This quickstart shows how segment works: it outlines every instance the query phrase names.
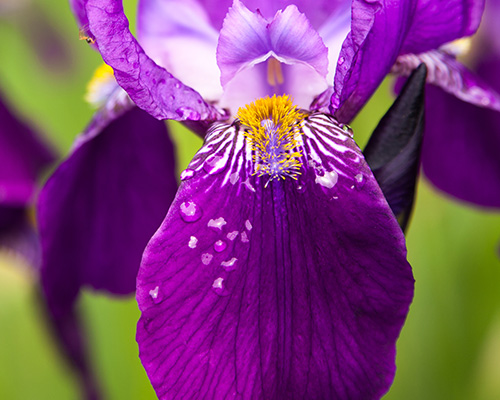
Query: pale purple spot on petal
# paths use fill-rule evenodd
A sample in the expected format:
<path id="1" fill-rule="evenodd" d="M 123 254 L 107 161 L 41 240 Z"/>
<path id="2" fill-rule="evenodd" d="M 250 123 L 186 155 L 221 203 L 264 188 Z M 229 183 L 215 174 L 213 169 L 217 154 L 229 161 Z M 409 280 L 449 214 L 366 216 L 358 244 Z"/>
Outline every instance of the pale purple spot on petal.
<path id="1" fill-rule="evenodd" d="M 204 265 L 209 265 L 211 262 L 213 258 L 213 255 L 209 253 L 205 253 L 201 255 L 201 260 Z"/>
<path id="2" fill-rule="evenodd" d="M 239 232 L 237 231 L 233 231 L 227 234 L 227 238 L 232 241 L 238 236 Z"/>
<path id="3" fill-rule="evenodd" d="M 222 230 L 222 226 L 226 225 L 226 222 L 223 217 L 220 217 L 216 219 L 210 219 L 207 225 L 209 227 L 216 229 Z"/>
<path id="4" fill-rule="evenodd" d="M 241 234 L 241 242 L 246 243 L 250 242 L 249 241 L 249 239 L 247 234 L 244 230 Z"/>
<path id="5" fill-rule="evenodd" d="M 189 241 L 188 246 L 193 249 L 196 248 L 198 240 L 195 236 L 191 236 Z"/>
<path id="6" fill-rule="evenodd" d="M 214 250 L 217 252 L 221 252 L 225 250 L 227 246 L 226 242 L 225 242 L 222 240 L 218 240 L 214 245 Z"/>
<path id="7" fill-rule="evenodd" d="M 231 260 L 221 262 L 221 266 L 227 271 L 232 271 L 236 269 L 235 264 L 237 260 L 236 256 L 230 259 Z"/>
<path id="8" fill-rule="evenodd" d="M 191 201 L 187 201 L 189 202 L 184 202 L 180 205 L 181 215 L 182 219 L 186 222 L 192 222 L 196 221 L 200 219 L 202 215 L 202 211 L 201 208 Z"/>
<path id="9" fill-rule="evenodd" d="M 325 172 L 323 176 L 316 175 L 315 182 L 329 189 L 330 189 L 334 187 L 338 180 L 338 173 L 335 171 L 331 171 L 329 172 Z"/>
<path id="10" fill-rule="evenodd" d="M 247 221 L 246 219 L 245 224 L 246 229 L 250 231 L 252 229 L 252 225 L 248 219 Z"/>

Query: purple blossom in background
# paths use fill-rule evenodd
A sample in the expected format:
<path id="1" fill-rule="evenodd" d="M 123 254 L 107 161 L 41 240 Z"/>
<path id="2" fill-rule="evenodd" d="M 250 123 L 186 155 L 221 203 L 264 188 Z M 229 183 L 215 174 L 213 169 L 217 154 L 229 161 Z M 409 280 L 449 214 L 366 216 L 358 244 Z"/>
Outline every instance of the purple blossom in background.
<path id="1" fill-rule="evenodd" d="M 32 205 L 37 189 L 37 184 L 40 173 L 54 160 L 54 155 L 29 126 L 21 120 L 11 111 L 0 96 L 0 247 L 12 250 L 24 257 L 33 267 L 38 268 L 40 261 L 40 254 L 39 245 L 31 224 L 28 220 L 27 210 Z"/>
<path id="2" fill-rule="evenodd" d="M 500 208 L 500 159 L 497 154 L 500 147 L 500 81 L 498 73 L 500 65 L 500 56 L 498 19 L 500 15 L 500 0 L 488 0 L 481 27 L 477 35 L 470 41 L 444 46 L 439 50 L 416 55 L 404 56 L 399 59 L 396 69 L 409 70 L 424 61 L 429 69 L 429 81 L 445 90 L 434 87 L 427 88 L 427 104 L 426 135 L 423 146 L 422 161 L 424 173 L 434 185 L 445 192 L 462 200 L 486 207 Z M 456 56 L 465 57 L 472 70 L 468 70 L 456 60 Z"/>
<path id="3" fill-rule="evenodd" d="M 448 0 L 445 14 L 437 1 L 246 1 L 145 0 L 139 2 L 137 41 L 130 33 L 120 0 L 73 0 L 72 5 L 82 28 L 113 71 L 120 88 L 98 84 L 102 107 L 75 146 L 72 153 L 48 181 L 39 200 L 39 217 L 43 249 L 43 286 L 53 314 L 61 318 L 71 312 L 79 289 L 85 285 L 123 295 L 132 292 L 142 250 L 168 210 L 167 216 L 145 249 L 137 280 L 137 298 L 142 314 L 137 333 L 141 360 L 160 399 L 215 399 L 233 397 L 244 399 L 378 399 L 388 390 L 395 374 L 395 345 L 413 295 L 413 280 L 401 229 L 364 157 L 346 127 L 402 55 L 429 51 L 477 30 L 483 2 Z M 206 137 L 204 144 L 181 176 L 181 184 L 174 201 L 173 154 L 164 125 L 151 118 L 180 120 Z"/>

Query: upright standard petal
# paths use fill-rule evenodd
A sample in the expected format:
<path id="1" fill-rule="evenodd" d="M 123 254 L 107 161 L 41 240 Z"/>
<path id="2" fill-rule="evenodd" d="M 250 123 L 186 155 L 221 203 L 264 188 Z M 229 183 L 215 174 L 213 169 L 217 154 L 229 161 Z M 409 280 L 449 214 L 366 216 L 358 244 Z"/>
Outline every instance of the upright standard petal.
<path id="1" fill-rule="evenodd" d="M 137 19 L 137 34 L 139 42 L 149 56 L 159 65 L 165 68 L 184 83 L 195 89 L 207 100 L 216 101 L 222 96 L 222 87 L 220 83 L 220 73 L 216 59 L 216 51 L 219 32 L 212 27 L 208 15 L 209 10 L 204 9 L 196 0 L 141 0 L 139 4 Z"/>
<path id="2" fill-rule="evenodd" d="M 293 5 L 277 12 L 271 22 L 267 21 L 261 14 L 252 12 L 243 5 L 239 0 L 235 0 L 226 17 L 221 32 L 217 52 L 217 59 L 221 74 L 221 82 L 224 87 L 237 73 L 243 69 L 264 61 L 271 57 L 288 64 L 299 63 L 305 64 L 316 70 L 321 76 L 326 76 L 328 66 L 327 51 L 318 33 L 314 30 L 305 16 L 298 11 L 297 7 Z"/>
<path id="3" fill-rule="evenodd" d="M 64 314 L 73 303 L 81 286 L 88 286 L 118 294 L 129 294 L 135 290 L 135 279 L 144 247 L 164 216 L 177 187 L 174 175 L 174 153 L 164 123 L 156 120 L 137 108 L 133 108 L 112 122 L 97 135 L 89 135 L 59 167 L 48 180 L 40 195 L 38 206 L 38 216 L 43 253 L 42 282 L 50 309 L 55 315 Z"/>
<path id="4" fill-rule="evenodd" d="M 406 259 L 403 235 L 375 180 L 352 139 L 328 115 L 311 114 L 292 130 L 296 134 L 268 141 L 255 135 L 237 121 L 232 126 L 216 125 L 207 135 L 205 144 L 182 175 L 184 180 L 164 222 L 147 247 L 138 277 L 137 298 L 142 313 L 137 332 L 141 360 L 160 399 L 217 399 L 228 398 L 253 399 L 378 399 L 388 388 L 394 376 L 395 342 L 404 321 L 413 292 L 413 279 Z M 260 121 L 273 130 L 271 118 Z"/>
<path id="5" fill-rule="evenodd" d="M 428 0 L 414 0 L 402 2 L 387 0 L 370 1 L 366 0 L 353 0 L 351 32 L 345 40 L 341 50 L 335 78 L 335 93 L 332 99 L 331 109 L 342 123 L 350 121 L 369 98 L 390 70 L 398 55 L 411 52 L 418 53 L 426 51 L 458 38 L 474 33 L 479 24 L 485 1 L 453 0 L 445 3 Z"/>
<path id="6" fill-rule="evenodd" d="M 164 69 L 156 64 L 144 51 L 130 32 L 128 21 L 124 14 L 121 1 L 107 0 L 87 0 L 86 5 L 87 16 L 89 21 L 89 29 L 105 62 L 114 69 L 116 79 L 120 86 L 125 89 L 135 103 L 141 108 L 156 118 L 161 119 L 188 120 L 215 120 L 222 117 L 221 113 L 203 100 L 199 93 L 188 87 Z"/>

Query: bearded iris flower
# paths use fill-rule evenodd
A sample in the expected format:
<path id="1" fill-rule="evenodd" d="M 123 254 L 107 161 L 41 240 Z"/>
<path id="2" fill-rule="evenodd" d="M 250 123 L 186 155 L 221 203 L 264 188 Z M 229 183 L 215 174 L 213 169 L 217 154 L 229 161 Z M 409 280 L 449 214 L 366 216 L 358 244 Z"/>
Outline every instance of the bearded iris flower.
<path id="1" fill-rule="evenodd" d="M 118 181 L 113 190 L 92 191 L 100 202 L 87 202 L 88 195 L 70 186 L 61 192 L 61 181 L 79 185 L 75 170 L 87 172 L 91 156 L 103 149 L 128 151 L 131 120 L 118 126 L 119 117 L 104 128 L 88 130 L 67 163 L 76 167 L 60 168 L 45 187 L 39 206 L 44 257 L 44 289 L 55 310 L 65 310 L 73 303 L 80 286 L 86 284 L 120 293 L 130 292 L 130 275 L 135 276 L 134 267 L 126 268 L 128 278 L 116 279 L 113 269 L 134 264 L 135 258 L 127 257 L 131 242 L 136 255 L 148 230 L 141 230 L 141 241 L 127 234 L 148 209 L 140 203 L 153 197 L 158 209 L 170 207 L 163 223 L 146 247 L 137 280 L 137 298 L 142 314 L 137 333 L 141 359 L 159 398 L 378 398 L 387 391 L 394 376 L 395 343 L 413 295 L 413 280 L 406 256 L 403 234 L 374 176 L 345 126 L 364 104 L 401 54 L 425 51 L 475 31 L 479 22 L 482 3 L 452 1 L 446 16 L 429 1 L 277 2 L 217 2 L 216 6 L 209 1 L 140 1 L 137 40 L 130 33 L 121 2 L 110 0 L 72 1 L 85 34 L 113 69 L 117 81 L 137 106 L 156 118 L 184 121 L 205 136 L 205 142 L 181 177 L 181 185 L 172 204 L 154 193 L 169 168 L 134 169 L 154 154 L 160 164 L 165 158 L 145 125 L 155 123 L 140 110 L 130 111 L 144 116 L 132 136 L 142 143 L 129 173 L 137 179 Z M 86 228 L 66 241 L 68 251 L 60 255 L 62 235 L 81 226 Z M 103 163 L 116 172 L 126 163 L 125 158 L 104 158 Z M 84 256 L 69 270 L 66 260 L 81 252 L 81 243 L 87 243 Z M 97 218 L 80 213 L 90 203 Z M 103 193 L 111 199 L 112 207 L 102 207 Z M 104 169 L 96 168 L 92 178 L 99 181 Z M 121 199 L 137 199 L 124 208 Z M 165 141 L 166 132 L 156 138 Z"/>

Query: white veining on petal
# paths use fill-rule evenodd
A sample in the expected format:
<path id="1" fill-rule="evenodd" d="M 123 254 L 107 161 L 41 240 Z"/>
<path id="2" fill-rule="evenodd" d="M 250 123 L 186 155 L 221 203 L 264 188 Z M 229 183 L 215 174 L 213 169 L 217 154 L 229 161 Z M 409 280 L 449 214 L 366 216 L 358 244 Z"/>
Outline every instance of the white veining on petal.
<path id="1" fill-rule="evenodd" d="M 255 193 L 256 191 L 254 187 L 253 187 L 249 181 L 249 178 L 246 179 L 246 180 L 241 183 L 246 186 L 249 190 Z"/>
<path id="2" fill-rule="evenodd" d="M 210 219 L 207 225 L 209 227 L 216 229 L 222 230 L 222 226 L 226 225 L 227 223 L 224 219 L 223 217 L 220 217 L 216 219 Z"/>
<path id="3" fill-rule="evenodd" d="M 220 172 L 226 166 L 228 159 L 222 156 L 220 156 L 216 155 L 206 160 L 203 167 L 205 171 L 209 174 L 214 174 Z"/>
<path id="4" fill-rule="evenodd" d="M 194 175 L 194 171 L 190 169 L 185 169 L 185 170 L 181 172 L 180 177 L 181 181 L 187 180 L 193 177 Z"/>
<path id="5" fill-rule="evenodd" d="M 312 168 L 317 176 L 316 182 L 326 187 L 333 187 L 337 181 L 339 176 L 346 177 L 352 179 L 353 164 L 359 164 L 361 160 L 360 156 L 351 147 L 353 144 L 351 139 L 331 116 L 319 113 L 314 113 L 307 117 L 302 124 L 304 155 L 307 161 L 307 165 Z"/>
<path id="6" fill-rule="evenodd" d="M 201 255 L 201 260 L 204 265 L 209 265 L 213 258 L 213 255 L 209 253 L 205 253 Z"/>
<path id="7" fill-rule="evenodd" d="M 246 161 L 252 160 L 252 154 L 251 147 L 247 142 L 245 138 L 243 129 L 237 124 L 229 125 L 221 123 L 214 123 L 206 135 L 204 144 L 195 156 L 189 165 L 189 168 L 198 171 L 203 170 L 211 174 L 216 173 L 223 173 L 221 187 L 229 183 L 236 185 L 238 181 L 244 184 L 246 179 L 252 175 L 252 170 L 246 167 Z"/>
<path id="8" fill-rule="evenodd" d="M 195 236 L 191 236 L 189 241 L 188 246 L 192 249 L 196 248 L 198 240 Z"/>

